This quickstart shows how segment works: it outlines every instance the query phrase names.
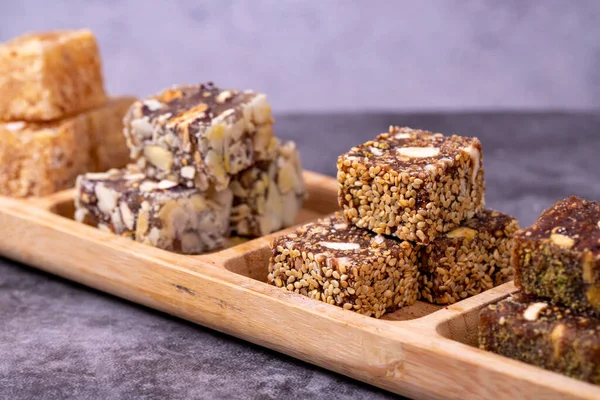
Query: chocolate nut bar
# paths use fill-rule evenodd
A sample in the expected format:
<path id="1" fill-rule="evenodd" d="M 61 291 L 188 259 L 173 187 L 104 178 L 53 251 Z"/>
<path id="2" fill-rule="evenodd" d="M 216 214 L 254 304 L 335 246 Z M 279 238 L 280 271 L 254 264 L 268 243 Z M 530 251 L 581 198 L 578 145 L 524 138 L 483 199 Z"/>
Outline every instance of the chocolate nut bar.
<path id="1" fill-rule="evenodd" d="M 66 30 L 37 33 L 30 33 L 13 39 L 0 45 L 0 121 L 45 121 L 58 119 L 100 106 L 106 101 L 104 88 L 100 53 L 94 36 L 89 30 Z"/>
<path id="2" fill-rule="evenodd" d="M 42 196 L 72 187 L 77 176 L 85 172 L 104 170 L 114 167 L 122 167 L 128 162 L 122 122 L 123 116 L 134 98 L 122 97 L 111 99 L 103 106 L 63 120 L 37 123 L 17 122 L 0 123 L 0 195 L 19 197 Z"/>
<path id="3" fill-rule="evenodd" d="M 76 187 L 75 204 L 76 208 L 75 219 L 80 222 L 133 239 L 139 242 L 170 251 L 186 254 L 197 254 L 222 247 L 225 243 L 228 235 L 232 196 L 230 190 L 202 192 L 195 188 L 188 188 L 168 180 L 156 181 L 148 178 L 130 165 L 127 169 L 113 169 L 103 173 L 89 173 L 78 177 Z"/>
<path id="4" fill-rule="evenodd" d="M 390 127 L 389 132 L 380 135 L 375 139 L 353 148 L 347 153 L 340 156 L 337 161 L 339 189 L 338 199 L 346 219 L 361 228 L 365 228 L 380 234 L 392 235 L 401 239 L 427 244 L 438 236 L 451 230 L 483 209 L 485 188 L 482 149 L 478 139 L 453 135 L 447 136 L 408 128 Z"/>
<path id="5" fill-rule="evenodd" d="M 440 304 L 451 304 L 470 296 L 478 294 L 486 290 L 512 279 L 513 272 L 510 263 L 514 232 L 519 228 L 518 221 L 511 216 L 492 210 L 485 210 L 465 222 L 459 227 L 434 239 L 431 243 L 423 248 L 421 253 L 420 290 L 422 298 L 430 302 Z"/>
<path id="6" fill-rule="evenodd" d="M 204 191 L 211 183 L 218 190 L 226 189 L 232 176 L 252 166 L 255 162 L 273 157 L 276 140 L 273 136 L 271 110 L 265 95 L 251 91 L 222 90 L 209 83 L 196 85 L 182 85 L 176 86 L 134 104 L 125 118 L 125 133 L 131 152 L 131 157 L 139 160 L 139 165 L 150 178 L 174 180 L 188 187 L 197 187 Z"/>
<path id="7" fill-rule="evenodd" d="M 259 237 L 292 225 L 295 221 L 303 203 L 306 193 L 300 158 L 294 142 L 289 141 L 277 146 L 277 157 L 271 161 L 260 161 L 248 169 L 233 177 L 229 186 L 234 195 L 231 219 L 232 232 L 242 236 Z"/>
<path id="8" fill-rule="evenodd" d="M 576 196 L 571 196 L 556 203 L 541 214 L 532 226 L 518 231 L 515 235 L 515 243 L 511 261 L 515 270 L 515 283 L 524 293 L 547 298 L 555 302 L 579 311 L 590 311 L 600 316 L 600 203 L 583 199 Z"/>
<path id="9" fill-rule="evenodd" d="M 548 302 L 518 293 L 496 304 L 488 306 L 480 312 L 479 333 L 479 348 L 489 351 L 594 384 L 600 384 L 600 319 L 585 313 L 579 313 L 568 308 L 556 306 Z"/>
<path id="10" fill-rule="evenodd" d="M 295 232 L 278 237 L 271 242 L 272 255 L 269 266 L 268 282 L 278 287 L 318 300 L 366 315 L 378 318 L 403 306 L 412 304 L 416 301 L 418 290 L 417 246 L 407 241 L 398 241 L 352 226 L 337 212 L 333 217 L 321 219 L 298 228 Z"/>

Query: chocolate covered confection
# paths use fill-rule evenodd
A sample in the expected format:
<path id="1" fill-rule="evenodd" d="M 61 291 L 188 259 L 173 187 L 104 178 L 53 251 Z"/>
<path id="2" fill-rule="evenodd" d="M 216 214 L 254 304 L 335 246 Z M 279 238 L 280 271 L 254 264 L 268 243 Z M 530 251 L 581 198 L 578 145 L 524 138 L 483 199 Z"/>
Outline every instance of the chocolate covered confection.
<path id="1" fill-rule="evenodd" d="M 262 161 L 234 176 L 229 186 L 234 196 L 231 220 L 232 233 L 243 236 L 259 237 L 286 227 L 293 225 L 306 197 L 306 189 L 299 155 L 294 142 L 286 142 L 277 146 L 275 159 L 271 161 Z"/>
<path id="2" fill-rule="evenodd" d="M 133 239 L 139 242 L 166 250 L 187 254 L 197 254 L 222 247 L 226 242 L 228 236 L 232 197 L 230 190 L 202 192 L 195 188 L 187 188 L 172 181 L 165 180 L 159 181 L 150 179 L 130 165 L 127 169 L 113 169 L 104 173 L 90 173 L 79 176 L 77 180 L 75 200 L 75 220 Z"/>
<path id="3" fill-rule="evenodd" d="M 262 160 L 271 160 L 275 155 L 276 140 L 273 136 L 271 109 L 264 94 L 251 91 L 225 90 L 208 83 L 196 85 L 178 85 L 134 104 L 125 118 L 125 135 L 133 157 L 148 176 L 157 179 L 170 179 L 191 188 L 196 187 L 205 190 L 212 185 L 218 190 L 226 189 L 232 176 Z"/>

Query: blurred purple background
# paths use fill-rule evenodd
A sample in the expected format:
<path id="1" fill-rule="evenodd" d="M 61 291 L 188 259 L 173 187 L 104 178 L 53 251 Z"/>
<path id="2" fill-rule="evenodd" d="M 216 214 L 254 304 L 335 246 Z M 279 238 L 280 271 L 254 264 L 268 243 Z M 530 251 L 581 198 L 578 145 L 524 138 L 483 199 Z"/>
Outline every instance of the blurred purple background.
<path id="1" fill-rule="evenodd" d="M 336 176 L 336 156 L 384 131 L 391 124 L 479 137 L 485 148 L 486 206 L 517 216 L 522 227 L 531 224 L 543 209 L 571 194 L 600 201 L 598 170 L 600 112 L 520 112 L 533 110 L 600 110 L 600 0 L 428 0 L 424 1 L 346 0 L 0 0 L 0 42 L 26 32 L 65 28 L 91 28 L 96 34 L 102 51 L 107 89 L 112 93 L 145 96 L 174 84 L 211 80 L 224 87 L 250 88 L 268 93 L 275 114 L 318 111 L 325 115 L 277 115 L 276 132 L 280 138 L 296 140 L 305 169 Z M 282 355 L 82 287 L 0 258 L 0 399 L 34 398 L 121 399 L 189 398 L 212 399 L 393 399 L 390 394 Z M 366 111 L 382 112 L 331 115 L 328 111 Z M 471 113 L 475 110 L 508 110 L 519 112 Z M 460 109 L 463 113 L 437 112 Z"/>
<path id="2" fill-rule="evenodd" d="M 466 109 L 598 109 L 600 103 L 600 1 L 531 0 L 493 1 L 387 1 L 297 0 L 145 1 L 141 0 L 99 1 L 22 0 L 0 2 L 0 40 L 4 41 L 25 31 L 61 28 L 89 27 L 97 34 L 103 54 L 107 87 L 113 93 L 129 93 L 144 96 L 174 83 L 212 80 L 223 86 L 255 89 L 268 93 L 276 113 L 288 111 Z"/>

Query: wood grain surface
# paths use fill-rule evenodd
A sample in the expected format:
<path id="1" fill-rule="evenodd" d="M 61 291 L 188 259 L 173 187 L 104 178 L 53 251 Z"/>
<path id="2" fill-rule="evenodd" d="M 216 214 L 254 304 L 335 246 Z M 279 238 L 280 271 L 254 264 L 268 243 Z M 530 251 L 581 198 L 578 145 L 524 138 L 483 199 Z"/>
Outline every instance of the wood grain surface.
<path id="1" fill-rule="evenodd" d="M 230 247 L 221 251 L 199 256 L 183 256 L 151 247 L 72 221 L 72 191 L 68 190 L 46 198 L 32 200 L 0 199 L 0 254 L 7 257 L 114 295 L 232 335 L 394 392 L 415 398 L 548 399 L 585 399 L 600 398 L 600 388 L 567 377 L 475 348 L 477 315 L 480 308 L 515 291 L 513 284 L 508 283 L 447 307 L 440 307 L 420 302 L 378 320 L 279 289 L 265 283 L 268 258 L 268 243 L 272 235 L 249 241 L 233 241 Z M 302 223 L 337 211 L 336 180 L 311 172 L 305 172 L 309 195 L 298 221 Z"/>

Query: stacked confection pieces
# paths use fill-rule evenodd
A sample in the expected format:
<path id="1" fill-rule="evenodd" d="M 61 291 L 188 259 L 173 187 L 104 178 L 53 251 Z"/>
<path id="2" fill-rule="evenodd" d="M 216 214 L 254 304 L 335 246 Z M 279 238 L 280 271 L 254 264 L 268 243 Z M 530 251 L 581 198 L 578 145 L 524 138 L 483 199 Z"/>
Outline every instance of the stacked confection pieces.
<path id="1" fill-rule="evenodd" d="M 72 187 L 78 174 L 90 171 L 100 171 L 115 167 L 122 167 L 127 163 L 128 153 L 122 133 L 122 119 L 135 97 L 109 97 L 105 94 L 99 49 L 93 34 L 86 30 L 74 30 L 24 35 L 0 45 L 0 195 L 19 197 L 41 196 Z"/>
<path id="2" fill-rule="evenodd" d="M 273 241 L 268 281 L 279 287 L 377 318 L 400 307 L 412 304 L 419 298 L 438 304 L 453 303 L 511 279 L 510 255 L 513 234 L 519 227 L 514 218 L 496 211 L 483 209 L 485 188 L 482 149 L 479 139 L 454 135 L 450 136 L 406 128 L 390 127 L 388 132 L 352 149 L 338 158 L 339 203 L 343 211 L 330 218 L 323 219 Z"/>
<path id="3" fill-rule="evenodd" d="M 281 142 L 274 136 L 271 110 L 265 95 L 252 91 L 225 90 L 208 83 L 195 85 L 177 85 L 131 105 L 124 118 L 124 133 L 132 161 L 125 168 L 81 175 L 77 180 L 75 218 L 79 221 L 163 249 L 186 254 L 197 254 L 221 248 L 232 234 L 248 237 L 259 237 L 293 224 L 305 198 L 305 187 L 299 155 L 294 142 Z"/>
<path id="4" fill-rule="evenodd" d="M 600 384 L 600 203 L 572 196 L 556 203 L 542 213 L 533 225 L 516 233 L 511 262 L 515 270 L 515 284 L 521 290 L 505 300 L 487 307 L 480 312 L 479 343 L 481 348 L 490 351 L 595 384 Z"/>

